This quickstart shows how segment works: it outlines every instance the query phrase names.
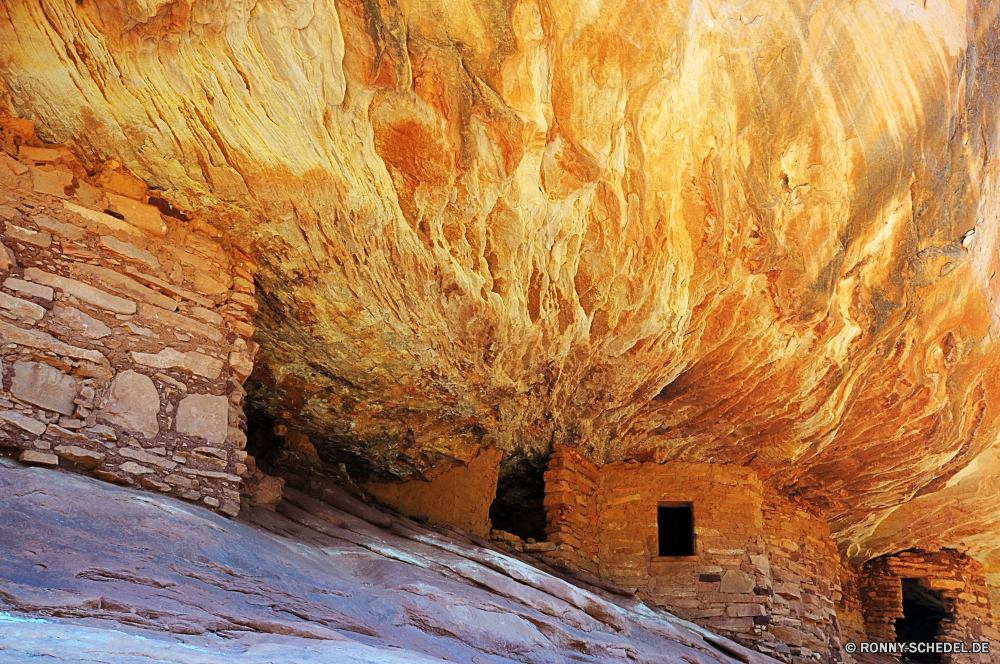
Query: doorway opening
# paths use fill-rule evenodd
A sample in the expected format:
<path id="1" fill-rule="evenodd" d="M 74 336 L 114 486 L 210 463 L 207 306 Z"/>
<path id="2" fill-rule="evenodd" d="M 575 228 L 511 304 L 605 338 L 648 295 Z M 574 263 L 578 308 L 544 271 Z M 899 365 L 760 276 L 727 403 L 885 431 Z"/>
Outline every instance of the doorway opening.
<path id="1" fill-rule="evenodd" d="M 544 503 L 545 489 L 544 475 L 548 458 L 540 456 L 533 457 L 519 454 L 504 455 L 500 465 L 495 498 L 489 510 L 489 516 L 493 529 L 506 531 L 526 541 L 530 538 L 538 542 L 546 541 L 546 515 Z"/>
<path id="2" fill-rule="evenodd" d="M 897 619 L 895 625 L 897 643 L 930 642 L 935 640 L 940 631 L 942 620 L 949 616 L 939 592 L 920 585 L 919 579 L 909 578 L 901 578 L 902 592 L 903 618 Z M 928 653 L 908 653 L 906 657 L 910 661 L 922 664 L 940 664 L 942 654 Z"/>

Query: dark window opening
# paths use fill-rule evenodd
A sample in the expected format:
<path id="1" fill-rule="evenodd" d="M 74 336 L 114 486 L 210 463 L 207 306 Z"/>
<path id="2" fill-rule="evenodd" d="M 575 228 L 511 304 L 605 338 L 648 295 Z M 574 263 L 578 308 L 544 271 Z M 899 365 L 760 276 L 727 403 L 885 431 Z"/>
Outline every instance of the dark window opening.
<path id="1" fill-rule="evenodd" d="M 533 539 L 539 542 L 545 541 L 547 537 L 546 530 L 547 523 L 544 503 L 545 489 L 544 475 L 547 464 L 547 457 L 531 457 L 505 454 L 500 466 L 495 499 L 490 508 L 489 515 L 493 529 L 506 531 L 517 536 L 523 540 Z"/>
<path id="2" fill-rule="evenodd" d="M 658 510 L 659 557 L 694 556 L 694 550 L 693 509 L 690 503 L 659 505 Z"/>
<path id="3" fill-rule="evenodd" d="M 939 592 L 921 586 L 918 579 L 904 578 L 901 581 L 902 590 L 903 618 L 897 619 L 895 625 L 897 643 L 928 642 L 935 640 L 940 630 L 942 620 L 949 616 Z M 941 662 L 941 654 L 929 653 L 908 653 L 906 657 L 910 661 L 922 664 L 937 664 Z"/>

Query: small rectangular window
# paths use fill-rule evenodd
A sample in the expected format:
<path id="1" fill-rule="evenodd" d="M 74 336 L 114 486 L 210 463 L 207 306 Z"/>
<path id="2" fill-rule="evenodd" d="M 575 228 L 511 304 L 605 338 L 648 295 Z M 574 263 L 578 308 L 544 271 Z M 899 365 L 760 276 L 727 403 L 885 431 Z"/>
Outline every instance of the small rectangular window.
<path id="1" fill-rule="evenodd" d="M 666 557 L 694 556 L 693 506 L 689 503 L 674 503 L 658 506 L 658 520 L 659 556 Z"/>

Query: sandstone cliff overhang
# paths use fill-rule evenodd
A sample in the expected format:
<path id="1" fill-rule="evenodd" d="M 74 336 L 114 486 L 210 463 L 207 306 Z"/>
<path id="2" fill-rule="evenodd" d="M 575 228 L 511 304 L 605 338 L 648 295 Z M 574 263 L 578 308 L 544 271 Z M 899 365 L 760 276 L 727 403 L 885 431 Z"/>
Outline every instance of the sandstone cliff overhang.
<path id="1" fill-rule="evenodd" d="M 378 480 L 434 477 L 492 447 L 504 452 L 500 478 L 540 464 L 553 442 L 574 445 L 593 461 L 708 461 L 747 465 L 765 482 L 825 509 L 842 550 L 857 561 L 909 547 L 958 546 L 983 559 L 997 544 L 997 329 L 997 4 L 990 1 L 809 3 L 774 0 L 755 4 L 669 0 L 652 3 L 257 2 L 10 0 L 0 7 L 0 102 L 8 113 L 34 121 L 47 142 L 67 144 L 84 168 L 119 159 L 176 210 L 201 212 L 257 265 L 257 339 L 261 344 L 251 406 L 310 435 L 320 456 Z"/>

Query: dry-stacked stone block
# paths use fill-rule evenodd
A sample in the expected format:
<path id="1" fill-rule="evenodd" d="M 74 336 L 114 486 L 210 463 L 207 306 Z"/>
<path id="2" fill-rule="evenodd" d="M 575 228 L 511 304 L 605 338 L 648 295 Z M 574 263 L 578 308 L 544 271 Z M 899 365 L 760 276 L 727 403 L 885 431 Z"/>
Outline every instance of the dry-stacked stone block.
<path id="1" fill-rule="evenodd" d="M 988 596 L 990 601 L 993 628 L 1000 630 L 1000 579 L 998 574 L 987 572 L 987 579 Z"/>
<path id="2" fill-rule="evenodd" d="M 840 559 L 824 517 L 766 487 L 749 468 L 721 464 L 618 462 L 598 468 L 568 448 L 556 447 L 545 476 L 549 542 L 557 542 L 557 551 L 546 554 L 578 568 L 595 573 L 602 579 L 635 590 L 641 598 L 787 662 L 841 662 L 840 637 L 835 604 L 841 598 L 839 576 Z M 659 557 L 658 506 L 690 504 L 693 516 L 694 556 Z"/>
<path id="3" fill-rule="evenodd" d="M 972 558 L 958 551 L 947 550 L 935 552 L 906 551 L 890 556 L 883 556 L 869 561 L 864 565 L 860 579 L 860 593 L 865 617 L 867 633 L 870 640 L 891 642 L 896 640 L 895 621 L 904 617 L 902 579 L 917 579 L 920 586 L 938 592 L 942 600 L 947 617 L 941 621 L 940 630 L 937 634 L 928 634 L 926 639 L 965 643 L 989 641 L 994 649 L 1000 636 L 993 624 L 984 567 Z M 943 663 L 980 664 L 994 661 L 996 654 L 965 653 L 961 654 L 941 654 Z"/>
<path id="4" fill-rule="evenodd" d="M 230 247 L 225 235 L 205 220 L 178 211 L 113 161 L 91 176 L 64 147 L 41 145 L 27 121 L 4 118 L 0 120 L 0 375 L 0 446 L 27 463 L 50 466 L 71 464 L 103 479 L 168 493 L 235 515 L 239 509 L 239 481 L 246 471 L 242 383 L 253 368 L 254 265 Z"/>
<path id="5" fill-rule="evenodd" d="M 788 646 L 792 655 L 807 657 L 818 654 L 828 661 L 836 661 L 841 645 L 841 633 L 835 604 L 842 599 L 841 579 L 839 575 L 841 560 L 823 515 L 810 511 L 806 506 L 773 491 L 766 491 L 762 507 L 766 553 L 771 574 L 773 596 L 769 611 L 768 628 L 761 635 L 760 649 L 773 654 L 784 653 L 783 645 Z"/>
<path id="6" fill-rule="evenodd" d="M 842 643 L 851 642 L 858 643 L 867 639 L 867 635 L 860 591 L 860 569 L 846 560 L 841 559 L 838 575 L 841 583 L 841 593 L 840 598 L 836 600 L 836 611 L 840 625 L 841 639 Z"/>
<path id="7" fill-rule="evenodd" d="M 575 568 L 593 574 L 597 574 L 597 469 L 594 464 L 580 455 L 574 448 L 555 444 L 549 460 L 548 468 L 544 476 L 545 484 L 544 504 L 547 521 L 547 541 L 557 547 L 547 555 Z"/>

